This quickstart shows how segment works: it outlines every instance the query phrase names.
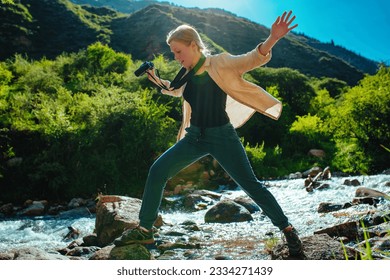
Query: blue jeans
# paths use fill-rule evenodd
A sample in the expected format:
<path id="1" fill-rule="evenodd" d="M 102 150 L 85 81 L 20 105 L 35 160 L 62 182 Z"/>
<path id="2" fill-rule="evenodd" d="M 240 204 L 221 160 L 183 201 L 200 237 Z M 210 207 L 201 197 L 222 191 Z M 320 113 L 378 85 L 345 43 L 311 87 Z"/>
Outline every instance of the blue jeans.
<path id="1" fill-rule="evenodd" d="M 251 166 L 243 146 L 233 126 L 229 123 L 220 127 L 206 128 L 200 128 L 192 125 L 186 129 L 187 133 L 184 138 L 179 141 L 159 157 L 150 168 L 143 196 L 141 209 L 139 215 L 140 221 L 140 225 L 148 229 L 152 228 L 154 222 L 157 217 L 166 182 L 180 171 L 206 155 L 210 155 L 218 161 L 218 162 L 230 176 L 247 194 L 251 198 L 255 201 L 275 226 L 282 230 L 289 225 L 288 218 L 284 215 L 283 211 L 273 195 L 269 191 L 256 177 Z"/>

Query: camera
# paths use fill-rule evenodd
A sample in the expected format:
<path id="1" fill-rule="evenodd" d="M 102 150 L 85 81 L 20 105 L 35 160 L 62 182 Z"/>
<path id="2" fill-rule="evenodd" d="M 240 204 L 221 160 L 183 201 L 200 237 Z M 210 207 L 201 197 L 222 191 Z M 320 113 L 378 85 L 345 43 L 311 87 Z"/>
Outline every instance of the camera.
<path id="1" fill-rule="evenodd" d="M 146 62 L 142 63 L 140 67 L 134 72 L 135 76 L 139 77 L 140 76 L 144 74 L 147 70 L 154 68 L 154 64 L 153 63 L 149 61 L 144 61 Z"/>

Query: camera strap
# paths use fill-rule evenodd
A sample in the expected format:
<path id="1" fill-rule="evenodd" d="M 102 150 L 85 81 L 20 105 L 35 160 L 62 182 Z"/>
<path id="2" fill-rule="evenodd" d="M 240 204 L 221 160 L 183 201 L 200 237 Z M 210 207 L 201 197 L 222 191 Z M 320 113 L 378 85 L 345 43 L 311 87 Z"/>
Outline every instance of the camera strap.
<path id="1" fill-rule="evenodd" d="M 183 67 L 182 67 L 174 79 L 171 83 L 171 88 L 176 89 L 177 89 L 181 87 L 186 83 L 187 83 L 190 78 L 199 70 L 204 63 L 206 59 L 206 57 L 202 54 L 199 60 L 195 66 L 183 77 L 184 73 L 185 75 L 186 69 Z"/>
<path id="2" fill-rule="evenodd" d="M 186 83 L 187 83 L 192 76 L 199 70 L 204 63 L 206 59 L 206 57 L 202 54 L 199 60 L 195 66 L 184 76 L 184 75 L 187 71 L 187 69 L 183 67 L 181 68 L 176 76 L 171 83 L 170 87 L 174 89 L 168 89 L 161 81 L 160 75 L 159 76 L 159 72 L 156 68 L 156 72 L 157 76 L 160 80 L 160 81 L 157 81 L 153 78 L 157 83 L 158 86 L 162 89 L 170 91 L 177 89 L 181 87 Z"/>

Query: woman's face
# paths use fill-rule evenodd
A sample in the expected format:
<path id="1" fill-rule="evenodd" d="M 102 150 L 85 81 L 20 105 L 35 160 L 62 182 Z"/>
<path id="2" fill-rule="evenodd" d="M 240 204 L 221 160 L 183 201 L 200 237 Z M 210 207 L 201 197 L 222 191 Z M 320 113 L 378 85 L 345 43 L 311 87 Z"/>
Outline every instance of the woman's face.
<path id="1" fill-rule="evenodd" d="M 181 65 L 187 69 L 189 69 L 195 66 L 198 61 L 200 57 L 200 53 L 197 46 L 195 42 L 193 42 L 189 45 L 186 44 L 180 41 L 171 40 L 170 44 L 170 48 L 171 50 L 174 55 L 175 60 L 179 62 Z"/>

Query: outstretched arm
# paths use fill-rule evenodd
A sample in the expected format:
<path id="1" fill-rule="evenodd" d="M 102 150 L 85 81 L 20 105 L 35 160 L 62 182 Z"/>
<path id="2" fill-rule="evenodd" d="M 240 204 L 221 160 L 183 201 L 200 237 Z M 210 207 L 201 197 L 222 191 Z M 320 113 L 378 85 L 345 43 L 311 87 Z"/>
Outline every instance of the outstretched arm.
<path id="1" fill-rule="evenodd" d="M 287 12 L 284 12 L 281 17 L 279 16 L 273 24 L 271 28 L 270 36 L 266 39 L 266 40 L 259 48 L 260 54 L 265 55 L 269 53 L 274 45 L 282 38 L 286 35 L 292 30 L 298 26 L 298 24 L 291 26 L 296 17 L 295 14 L 290 20 L 290 17 L 292 13 L 292 11 Z"/>

